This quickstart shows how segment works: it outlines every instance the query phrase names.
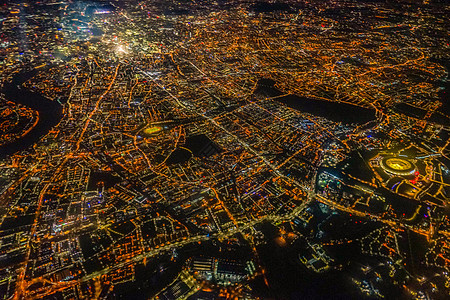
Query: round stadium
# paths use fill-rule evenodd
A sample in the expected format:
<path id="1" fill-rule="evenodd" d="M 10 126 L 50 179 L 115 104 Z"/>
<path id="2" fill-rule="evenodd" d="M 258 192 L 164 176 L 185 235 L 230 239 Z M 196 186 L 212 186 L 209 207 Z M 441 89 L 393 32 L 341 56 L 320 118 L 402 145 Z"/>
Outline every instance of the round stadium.
<path id="1" fill-rule="evenodd" d="M 145 136 L 149 137 L 158 135 L 164 129 L 160 126 L 151 126 L 144 128 L 142 131 Z"/>
<path id="2" fill-rule="evenodd" d="M 395 157 L 386 157 L 381 160 L 381 167 L 387 172 L 391 174 L 401 176 L 405 176 L 414 174 L 416 167 L 413 162 L 405 158 Z"/>

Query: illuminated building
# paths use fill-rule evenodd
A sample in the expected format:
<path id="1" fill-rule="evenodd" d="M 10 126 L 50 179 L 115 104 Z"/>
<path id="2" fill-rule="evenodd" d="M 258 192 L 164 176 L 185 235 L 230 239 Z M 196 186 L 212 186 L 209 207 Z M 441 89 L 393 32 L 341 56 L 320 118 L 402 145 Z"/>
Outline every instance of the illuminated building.
<path id="1" fill-rule="evenodd" d="M 401 176 L 405 176 L 414 174 L 416 168 L 413 162 L 410 161 L 404 158 L 396 157 L 386 157 L 381 160 L 381 166 L 383 170 L 391 174 Z"/>

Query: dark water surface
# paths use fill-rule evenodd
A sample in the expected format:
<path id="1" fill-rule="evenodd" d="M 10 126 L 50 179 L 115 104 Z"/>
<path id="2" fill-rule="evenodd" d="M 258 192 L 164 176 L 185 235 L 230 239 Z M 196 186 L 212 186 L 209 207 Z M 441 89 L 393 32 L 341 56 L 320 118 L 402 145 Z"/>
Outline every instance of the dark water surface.
<path id="1" fill-rule="evenodd" d="M 38 141 L 49 132 L 51 128 L 58 124 L 62 117 L 62 106 L 57 101 L 53 101 L 43 96 L 38 93 L 32 92 L 22 87 L 22 84 L 37 74 L 37 70 L 34 70 L 21 73 L 13 77 L 12 81 L 4 86 L 3 90 L 6 100 L 19 104 L 21 104 L 38 112 L 39 116 L 39 120 L 35 127 L 31 129 L 29 133 L 13 142 L 0 146 L 0 159 L 4 158 L 17 152 L 28 148 Z"/>
<path id="2" fill-rule="evenodd" d="M 274 87 L 275 83 L 273 80 L 263 79 L 258 82 L 258 87 L 255 93 L 260 93 L 272 97 L 279 97 L 275 99 L 289 107 L 299 111 L 322 117 L 335 122 L 341 122 L 345 124 L 349 124 L 354 123 L 359 124 L 363 124 L 376 119 L 375 110 L 344 103 L 319 100 L 295 95 L 288 95 L 280 97 L 283 93 Z"/>

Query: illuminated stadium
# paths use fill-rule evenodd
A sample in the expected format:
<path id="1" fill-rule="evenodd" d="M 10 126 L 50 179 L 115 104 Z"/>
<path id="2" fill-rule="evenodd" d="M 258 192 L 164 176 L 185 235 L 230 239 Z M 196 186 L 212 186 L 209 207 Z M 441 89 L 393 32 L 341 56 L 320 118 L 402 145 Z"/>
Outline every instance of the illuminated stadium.
<path id="1" fill-rule="evenodd" d="M 158 126 L 151 126 L 144 129 L 143 132 L 145 136 L 154 136 L 160 133 L 163 129 L 162 127 Z"/>
<path id="2" fill-rule="evenodd" d="M 387 172 L 391 174 L 401 176 L 405 176 L 414 174 L 416 168 L 413 162 L 410 161 L 404 158 L 396 157 L 386 157 L 381 160 L 381 167 Z"/>

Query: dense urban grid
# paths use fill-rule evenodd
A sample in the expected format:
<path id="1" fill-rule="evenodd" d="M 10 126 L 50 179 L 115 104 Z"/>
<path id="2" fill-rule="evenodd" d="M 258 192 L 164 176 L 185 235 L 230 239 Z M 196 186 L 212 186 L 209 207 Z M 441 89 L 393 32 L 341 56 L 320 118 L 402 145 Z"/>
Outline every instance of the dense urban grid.
<path id="1" fill-rule="evenodd" d="M 0 299 L 394 299 L 446 299 L 450 298 L 450 241 L 449 100 L 448 95 L 450 7 L 445 1 L 303 1 L 285 0 L 265 2 L 232 0 L 204 1 L 139 0 L 131 1 L 22 0 L 8 1 L 0 6 L 0 129 Z"/>

